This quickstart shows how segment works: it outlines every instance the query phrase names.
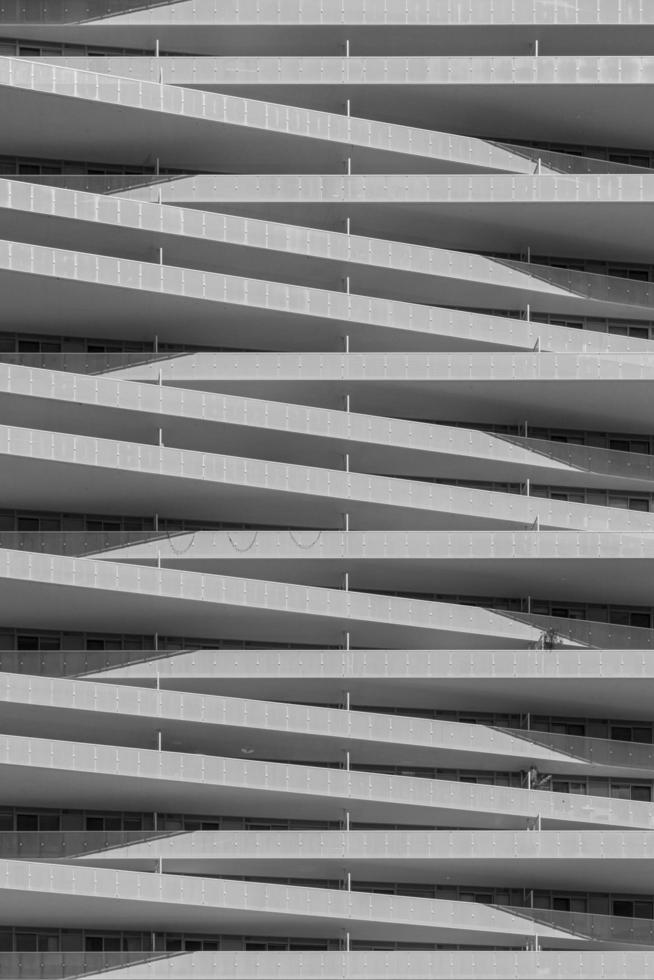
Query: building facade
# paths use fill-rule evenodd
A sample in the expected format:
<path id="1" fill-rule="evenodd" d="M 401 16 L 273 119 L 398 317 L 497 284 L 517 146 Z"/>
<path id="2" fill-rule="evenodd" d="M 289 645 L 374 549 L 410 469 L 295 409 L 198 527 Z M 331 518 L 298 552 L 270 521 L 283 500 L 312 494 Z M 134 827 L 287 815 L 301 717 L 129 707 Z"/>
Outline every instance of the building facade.
<path id="1" fill-rule="evenodd" d="M 339 0 L 0 0 L 0 978 L 196 978 L 526 980 L 651 978 L 654 965 L 654 5 L 646 0 Z"/>

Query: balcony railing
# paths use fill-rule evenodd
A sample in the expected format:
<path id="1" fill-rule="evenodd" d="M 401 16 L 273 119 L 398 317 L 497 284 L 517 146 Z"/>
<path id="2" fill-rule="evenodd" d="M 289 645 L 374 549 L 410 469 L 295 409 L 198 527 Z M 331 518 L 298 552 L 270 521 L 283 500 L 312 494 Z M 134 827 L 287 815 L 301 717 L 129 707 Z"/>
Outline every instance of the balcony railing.
<path id="1" fill-rule="evenodd" d="M 569 932 L 571 937 L 584 938 L 611 946 L 636 946 L 654 949 L 654 920 L 628 917 L 600 915 L 588 913 L 535 909 L 501 906 L 501 908 L 551 927 Z"/>
<path id="2" fill-rule="evenodd" d="M 94 977 L 102 973 L 140 964 L 151 964 L 155 960 L 167 961 L 175 953 L 161 952 L 75 952 L 0 952 L 0 979 L 5 980 L 59 980 L 59 978 L 79 978 L 90 975 Z M 160 974 L 149 974 L 165 976 L 167 972 L 164 968 Z"/>

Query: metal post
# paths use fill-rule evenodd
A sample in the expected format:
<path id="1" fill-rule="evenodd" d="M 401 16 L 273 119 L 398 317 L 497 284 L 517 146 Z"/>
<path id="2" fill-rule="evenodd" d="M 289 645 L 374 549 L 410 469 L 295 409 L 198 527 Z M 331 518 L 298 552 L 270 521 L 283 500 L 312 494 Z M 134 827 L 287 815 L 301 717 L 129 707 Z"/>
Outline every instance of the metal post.
<path id="1" fill-rule="evenodd" d="M 346 642 L 346 646 L 345 648 L 348 652 L 350 649 L 350 632 L 346 630 L 345 636 Z M 349 698 L 349 693 L 348 696 Z"/>
<path id="2" fill-rule="evenodd" d="M 346 292 L 349 296 L 350 292 L 350 277 L 348 274 L 345 279 L 346 288 Z"/>
<path id="3" fill-rule="evenodd" d="M 345 754 L 346 758 L 345 761 L 345 765 L 346 771 L 350 771 L 350 752 L 348 749 Z"/>
<path id="4" fill-rule="evenodd" d="M 345 467 L 345 471 L 349 473 L 350 469 L 350 454 L 345 452 L 344 457 Z"/>
<path id="5" fill-rule="evenodd" d="M 163 247 L 159 247 L 159 264 L 163 266 Z"/>
<path id="6" fill-rule="evenodd" d="M 346 101 L 346 113 L 348 118 L 350 117 L 351 113 L 351 100 L 348 98 Z"/>
<path id="7" fill-rule="evenodd" d="M 349 513 L 346 512 L 344 516 L 345 520 L 345 524 L 344 529 L 348 533 L 350 529 L 349 524 Z"/>
<path id="8" fill-rule="evenodd" d="M 351 232 L 351 222 L 350 217 L 347 217 L 346 222 L 346 233 L 348 237 L 350 236 Z"/>
<path id="9" fill-rule="evenodd" d="M 350 711 L 350 692 L 346 690 L 345 695 L 345 709 L 346 711 Z"/>
<path id="10" fill-rule="evenodd" d="M 349 593 L 349 572 L 345 572 L 344 577 L 344 590 Z"/>
<path id="11" fill-rule="evenodd" d="M 156 733 L 157 737 L 157 749 L 160 753 L 162 750 L 162 731 L 158 729 Z"/>
<path id="12" fill-rule="evenodd" d="M 352 172 L 351 163 L 351 156 L 348 156 L 347 161 L 347 175 L 350 176 Z"/>
<path id="13" fill-rule="evenodd" d="M 155 513 L 154 520 L 154 530 L 157 531 L 159 530 L 159 517 L 158 513 Z"/>

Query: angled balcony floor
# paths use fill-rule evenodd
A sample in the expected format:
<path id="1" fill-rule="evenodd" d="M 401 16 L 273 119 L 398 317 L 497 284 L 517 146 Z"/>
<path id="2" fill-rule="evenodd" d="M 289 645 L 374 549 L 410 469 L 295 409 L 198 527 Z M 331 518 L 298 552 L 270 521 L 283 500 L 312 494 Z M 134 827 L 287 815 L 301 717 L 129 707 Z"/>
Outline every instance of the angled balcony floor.
<path id="1" fill-rule="evenodd" d="M 105 189 L 111 177 L 44 177 L 54 186 L 0 178 L 0 238 L 147 262 L 159 261 L 161 251 L 165 264 L 233 276 L 243 276 L 341 292 L 349 275 L 351 293 L 444 307 L 532 310 L 534 322 L 544 314 L 614 317 L 649 320 L 654 319 L 654 296 L 651 285 L 627 279 L 497 259 L 445 249 L 436 249 L 284 224 L 108 196 Z M 570 350 L 646 350 L 651 345 L 646 341 L 544 324 L 523 326 L 526 341 L 538 329 L 541 349 Z M 404 330 L 404 344 L 418 341 L 419 324 L 411 324 Z M 440 319 L 450 318 L 464 329 L 466 319 L 454 310 L 441 310 Z M 496 316 L 485 318 L 500 332 Z M 67 189 L 79 185 L 88 191 Z M 117 187 L 127 179 L 115 178 Z"/>
<path id="2" fill-rule="evenodd" d="M 257 172 L 263 159 L 271 171 L 308 173 L 343 172 L 349 158 L 356 171 L 378 173 L 515 172 L 531 172 L 534 165 L 523 156 L 494 143 L 448 133 L 377 122 L 340 113 L 325 113 L 253 99 L 184 89 L 179 86 L 57 66 L 46 62 L 0 56 L 0 122 L 7 148 L 17 155 L 70 158 L 73 147 L 86 159 L 90 154 L 108 163 L 142 165 L 156 147 L 162 168 L 229 173 Z"/>
<path id="3" fill-rule="evenodd" d="M 642 720 L 651 718 L 654 699 L 654 654 L 649 649 L 581 650 L 571 651 L 551 650 L 320 650 L 272 650 L 263 648 L 254 650 L 125 651 L 115 654 L 87 651 L 48 652 L 0 652 L 0 668 L 4 671 L 84 677 L 99 682 L 121 683 L 200 693 L 217 693 L 246 698 L 254 695 L 271 700 L 324 704 L 342 703 L 346 691 L 350 693 L 352 704 L 365 706 L 448 709 L 456 702 L 464 710 L 551 714 L 559 713 L 585 717 L 597 715 Z"/>
<path id="4" fill-rule="evenodd" d="M 47 479 L 50 509 L 84 514 L 91 491 L 97 512 L 147 515 L 259 525 L 264 503 L 267 522 L 286 527 L 327 528 L 342 527 L 348 513 L 350 529 L 436 530 L 519 529 L 548 529 L 620 532 L 645 532 L 654 530 L 654 515 L 633 510 L 494 491 L 416 481 L 174 449 L 166 447 L 4 426 L 0 426 L 0 452 L 5 480 L 4 507 L 40 509 L 42 482 Z"/>
<path id="5" fill-rule="evenodd" d="M 552 980 L 595 980 L 599 976 L 612 980 L 621 980 L 626 975 L 632 980 L 650 980 L 654 966 L 654 953 L 640 951 L 636 952 L 597 951 L 590 949 L 582 953 L 561 951 L 520 952 L 475 950 L 427 952 L 423 950 L 402 950 L 337 952 L 277 951 L 272 959 L 260 952 L 132 953 L 40 953 L 34 970 L 42 970 L 41 964 L 58 977 L 79 977 L 81 969 L 89 980 L 105 980 L 108 969 L 117 980 L 203 980 L 208 976 L 238 977 L 247 980 L 255 974 L 262 980 L 278 980 L 280 973 L 287 980 L 305 980 L 308 970 L 325 980 L 339 980 L 346 975 L 363 976 L 370 970 L 381 980 L 421 980 L 436 976 L 446 980 L 460 980 L 481 971 L 488 977 L 493 970 L 497 980 L 513 980 L 517 975 L 523 980 L 540 980 L 544 974 Z M 0 965 L 10 976 L 22 971 L 26 977 L 26 962 L 32 958 L 26 953 L 0 953 Z"/>
<path id="6" fill-rule="evenodd" d="M 41 977 L 44 967 L 58 977 L 78 978 L 82 970 L 87 980 L 106 980 L 108 973 L 117 980 L 206 980 L 207 976 L 236 977 L 248 980 L 254 975 L 263 980 L 306 980 L 308 975 L 328 980 L 340 980 L 347 975 L 362 976 L 371 971 L 378 980 L 429 980 L 435 976 L 447 980 L 475 977 L 476 972 L 502 980 L 540 980 L 545 975 L 552 980 L 595 980 L 599 976 L 609 980 L 650 980 L 654 969 L 654 953 L 643 951 L 598 951 L 594 949 L 574 952 L 562 950 L 533 952 L 500 950 L 492 952 L 477 949 L 449 951 L 398 950 L 374 951 L 276 951 L 271 959 L 259 951 L 147 953 L 86 953 L 72 952 L 29 954 L 0 953 L 0 967 L 10 975 L 32 976 L 27 971 L 33 968 L 35 977 Z"/>
<path id="7" fill-rule="evenodd" d="M 350 590 L 417 592 L 427 590 L 458 595 L 487 595 L 491 580 L 496 595 L 513 596 L 524 594 L 563 601 L 646 606 L 651 602 L 654 537 L 653 531 L 628 534 L 568 531 L 446 531 L 286 531 L 251 530 L 201 531 L 159 534 L 155 532 L 113 533 L 62 532 L 40 533 L 0 532 L 1 547 L 102 558 L 107 560 L 168 567 L 337 588 L 343 588 L 346 573 Z"/>
<path id="8" fill-rule="evenodd" d="M 654 487 L 654 460 L 648 454 L 623 452 L 521 437 L 496 435 L 460 426 L 434 425 L 398 419 L 263 400 L 148 383 L 153 367 L 147 364 L 120 367 L 123 355 L 52 354 L 24 355 L 0 355 L 0 408 L 19 428 L 41 428 L 46 420 L 49 428 L 81 435 L 119 439 L 128 431 L 133 442 L 152 443 L 161 437 L 167 446 L 196 451 L 211 451 L 290 463 L 341 469 L 348 454 L 350 470 L 414 478 L 507 482 L 619 490 L 652 491 Z M 143 377 L 143 382 L 102 378 L 96 371 L 108 361 L 131 378 Z M 165 355 L 154 363 L 163 372 L 169 373 Z M 34 360 L 43 366 L 37 368 L 21 362 Z M 177 374 L 177 360 L 169 369 Z"/>
<path id="9" fill-rule="evenodd" d="M 7 859 L 39 860 L 146 871 L 158 870 L 160 860 L 166 873 L 275 877 L 339 879 L 346 868 L 355 882 L 382 881 L 440 883 L 448 879 L 460 885 L 544 888 L 614 892 L 647 892 L 651 885 L 654 857 L 654 833 L 630 831 L 428 831 L 247 831 L 141 832 L 92 832 L 88 831 L 11 833 L 0 834 L 0 857 Z"/>
<path id="10" fill-rule="evenodd" d="M 536 644 L 543 632 L 538 628 L 479 607 L 314 588 L 264 581 L 14 551 L 0 552 L 0 625 L 12 626 L 16 621 L 36 629 L 69 629 L 73 621 L 76 629 L 113 631 L 117 621 L 128 632 L 194 636 L 215 636 L 266 641 L 274 637 L 280 642 L 340 645 L 349 631 L 354 646 L 380 646 L 394 638 L 398 647 L 412 644 L 418 647 L 471 644 L 522 647 Z M 67 595 L 76 608 L 74 621 L 68 603 L 60 601 Z"/>
<path id="11" fill-rule="evenodd" d="M 613 335 L 580 331 L 525 320 L 395 301 L 341 291 L 316 289 L 88 253 L 13 242 L 0 241 L 0 278 L 6 313 L 16 331 L 32 332 L 36 321 L 46 333 L 105 338 L 115 332 L 117 323 L 138 323 L 138 335 L 133 339 L 218 348 L 271 350 L 283 344 L 285 349 L 316 350 L 341 350 L 351 342 L 351 350 L 432 350 L 531 351 L 539 347 L 581 352 L 585 345 L 601 352 L 642 351 L 645 357 L 652 349 L 651 341 L 623 341 Z M 43 321 L 42 308 L 51 309 L 51 315 Z"/>
<path id="12" fill-rule="evenodd" d="M 354 234 L 477 252 L 511 252 L 522 254 L 528 244 L 533 254 L 573 256 L 619 261 L 648 262 L 650 255 L 648 234 L 654 197 L 654 175 L 451 175 L 373 175 L 360 174 L 284 175 L 263 174 L 238 176 L 212 175 L 172 178 L 155 186 L 119 191 L 120 196 L 259 218 L 342 231 L 349 217 Z"/>
<path id="13" fill-rule="evenodd" d="M 345 927 L 356 940 L 374 940 L 467 942 L 473 945 L 521 945 L 537 934 L 542 944 L 552 948 L 575 948 L 596 945 L 589 937 L 571 935 L 569 930 L 515 914 L 509 909 L 464 902 L 401 897 L 327 889 L 153 874 L 22 861 L 0 861 L 0 913 L 19 926 L 46 920 L 54 926 L 95 928 L 104 927 L 108 917 L 116 928 L 198 931 L 213 931 L 219 918 L 221 928 L 230 933 L 245 928 L 249 934 L 282 935 L 339 936 Z"/>
<path id="14" fill-rule="evenodd" d="M 613 355 L 525 353 L 380 354 L 302 354 L 236 353 L 176 355 L 166 361 L 123 368 L 111 373 L 112 377 L 190 387 L 246 396 L 342 409 L 349 394 L 351 410 L 379 415 L 445 421 L 494 423 L 551 427 L 650 433 L 654 426 L 654 411 L 650 393 L 654 370 L 654 358 L 646 354 L 617 354 Z"/>
<path id="15" fill-rule="evenodd" d="M 489 726 L 391 716 L 386 714 L 325 708 L 144 689 L 51 678 L 35 678 L 27 675 L 0 673 L 1 729 L 12 734 L 147 748 L 153 745 L 153 732 L 159 730 L 164 748 L 185 752 L 240 757 L 244 741 L 256 759 L 341 765 L 348 751 L 353 766 L 376 766 L 382 757 L 387 765 L 526 772 L 532 766 L 549 773 L 621 778 L 652 778 L 654 774 L 654 750 L 651 745 L 552 735 L 548 733 L 503 730 Z"/>
<path id="16" fill-rule="evenodd" d="M 506 50 L 499 56 L 451 56 L 451 48 L 438 57 L 389 57 L 359 56 L 365 41 L 356 45 L 357 56 L 343 57 L 333 48 L 321 57 L 308 57 L 305 49 L 297 56 L 279 56 L 279 48 L 267 56 L 214 57 L 215 50 L 202 57 L 45 57 L 49 64 L 153 81 L 254 98 L 261 92 L 276 102 L 339 113 L 349 98 L 354 114 L 375 119 L 468 133 L 493 139 L 499 133 L 508 138 L 601 146 L 644 146 L 651 140 L 649 110 L 654 82 L 654 61 L 646 57 L 587 56 L 583 58 L 548 53 L 538 55 Z M 537 159 L 538 151 L 525 148 L 525 157 Z M 546 162 L 551 159 L 547 151 L 541 151 Z"/>
<path id="17" fill-rule="evenodd" d="M 24 15 L 3 26 L 4 36 L 107 45 L 122 48 L 135 46 L 154 50 L 158 38 L 164 51 L 203 54 L 331 54 L 343 51 L 348 38 L 358 53 L 387 55 L 391 37 L 397 45 L 399 33 L 403 52 L 419 54 L 452 54 L 531 53 L 536 32 L 545 51 L 574 55 L 611 52 L 617 54 L 639 53 L 654 27 L 648 8 L 618 8 L 609 0 L 578 0 L 574 8 L 558 6 L 553 17 L 549 10 L 531 6 L 517 8 L 508 0 L 502 0 L 489 8 L 467 0 L 454 12 L 446 5 L 421 5 L 408 11 L 400 0 L 393 0 L 380 8 L 344 12 L 340 7 L 312 12 L 294 0 L 280 5 L 273 3 L 256 14 L 231 8 L 217 9 L 211 0 L 165 2 L 146 9 L 134 0 L 113 1 L 110 12 L 88 19 L 88 5 L 79 0 L 61 9 L 51 8 L 46 25 Z"/>
<path id="18" fill-rule="evenodd" d="M 311 174 L 304 176 L 269 174 L 226 176 L 215 174 L 173 178 L 153 186 L 119 191 L 120 197 L 193 207 L 261 219 L 342 231 L 349 217 L 354 234 L 477 252 L 523 252 L 527 241 L 533 253 L 629 262 L 648 262 L 647 233 L 654 196 L 654 176 L 613 174 L 564 176 L 484 175 L 363 175 Z"/>
<path id="19" fill-rule="evenodd" d="M 654 805 L 649 803 L 432 779 L 202 755 L 0 735 L 0 773 L 6 795 L 18 806 L 52 806 L 110 810 L 118 797 L 128 810 L 209 814 L 219 809 L 221 814 L 240 816 L 249 812 L 272 818 L 343 821 L 347 810 L 353 823 L 402 824 L 406 826 L 496 829 L 522 829 L 539 818 L 543 829 L 613 829 L 651 830 L 654 826 Z"/>

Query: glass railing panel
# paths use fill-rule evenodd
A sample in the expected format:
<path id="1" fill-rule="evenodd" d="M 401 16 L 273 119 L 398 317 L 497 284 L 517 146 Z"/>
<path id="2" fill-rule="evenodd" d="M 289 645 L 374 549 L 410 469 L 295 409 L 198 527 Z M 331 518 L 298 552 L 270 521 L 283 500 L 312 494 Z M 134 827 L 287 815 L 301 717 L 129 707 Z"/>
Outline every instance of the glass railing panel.
<path id="1" fill-rule="evenodd" d="M 88 651 L 84 650 L 0 651 L 0 671 L 6 672 L 56 677 L 77 677 L 117 668 L 123 666 L 150 663 L 158 659 L 165 659 L 174 655 L 193 651 L 198 647 L 171 646 L 167 648 L 143 650 L 106 650 Z"/>
<path id="2" fill-rule="evenodd" d="M 129 831 L 78 831 L 21 832 L 17 831 L 8 831 L 0 832 L 0 860 L 46 860 L 55 862 L 83 857 L 135 844 L 179 835 L 184 831 L 157 831 L 151 830 Z"/>
<path id="3" fill-rule="evenodd" d="M 621 768 L 654 770 L 654 745 L 635 742 L 576 736 L 538 731 L 511 729 L 500 729 L 514 736 L 568 755 L 573 759 L 585 759 L 597 765 L 610 766 Z"/>
<path id="4" fill-rule="evenodd" d="M 5 980 L 61 980 L 91 976 L 95 977 L 107 972 L 110 977 L 112 971 L 140 964 L 151 964 L 153 960 L 165 961 L 175 954 L 160 952 L 78 952 L 40 952 L 0 953 L 0 977 Z M 161 974 L 153 973 L 148 976 L 167 975 L 167 969 L 162 969 Z"/>
<path id="5" fill-rule="evenodd" d="M 562 174 L 600 174 L 623 173 L 627 174 L 652 173 L 650 168 L 624 164 L 600 158 L 596 158 L 554 151 L 537 147 L 501 142 L 496 145 L 528 160 L 533 161 L 535 174 L 539 172 L 539 165 L 541 171 L 555 171 Z"/>
<path id="6" fill-rule="evenodd" d="M 539 615 L 503 610 L 502 615 L 533 626 L 542 630 L 542 637 L 539 643 L 545 649 L 558 649 L 563 647 L 570 641 L 589 647 L 601 649 L 631 648 L 638 649 L 654 649 L 654 630 L 636 627 L 618 625 L 596 621 Z"/>
<path id="7" fill-rule="evenodd" d="M 178 534 L 194 534 L 194 532 L 118 531 L 105 532 L 101 531 L 0 531 L 0 548 L 30 552 L 78 556 L 100 555 L 104 552 L 152 541 L 168 542 Z M 169 547 L 170 554 L 174 555 L 174 549 Z M 154 551 L 152 560 L 157 559 Z"/>
<path id="8" fill-rule="evenodd" d="M 75 373 L 95 375 L 118 370 L 127 367 L 150 364 L 159 361 L 166 361 L 190 352 L 181 351 L 160 351 L 93 353 L 76 352 L 70 353 L 54 353 L 0 352 L 0 363 L 15 364 L 28 367 L 56 371 L 69 371 Z"/>
<path id="9" fill-rule="evenodd" d="M 571 936 L 587 938 L 601 943 L 640 946 L 654 948 L 654 920 L 613 916 L 599 915 L 587 913 L 558 911 L 543 909 L 530 909 L 510 907 L 510 911 L 548 926 L 569 932 Z M 508 907 L 501 906 L 506 911 Z"/>

